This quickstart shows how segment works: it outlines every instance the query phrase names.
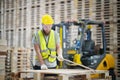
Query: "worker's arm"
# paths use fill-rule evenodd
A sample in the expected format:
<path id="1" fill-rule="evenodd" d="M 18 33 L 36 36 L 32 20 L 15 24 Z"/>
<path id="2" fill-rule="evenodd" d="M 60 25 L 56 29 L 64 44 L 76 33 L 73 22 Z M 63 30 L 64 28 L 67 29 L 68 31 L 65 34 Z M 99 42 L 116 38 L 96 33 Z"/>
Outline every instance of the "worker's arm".
<path id="1" fill-rule="evenodd" d="M 64 60 L 62 54 L 62 50 L 60 46 L 60 44 L 56 44 L 56 46 L 58 57 L 57 57 L 59 61 L 63 61 Z"/>
<path id="2" fill-rule="evenodd" d="M 36 34 L 34 34 L 32 41 L 33 45 L 34 43 L 34 48 L 36 52 L 38 60 L 41 66 L 41 69 L 47 69 L 47 67 L 44 63 L 44 61 L 40 52 L 39 41 L 39 36 L 37 32 Z"/>
<path id="3" fill-rule="evenodd" d="M 55 34 L 56 46 L 57 56 L 58 54 L 57 58 L 59 61 L 63 61 L 62 50 L 60 44 L 60 38 L 58 33 L 56 31 Z"/>
<path id="4" fill-rule="evenodd" d="M 34 44 L 34 47 L 37 54 L 38 59 L 41 65 L 41 69 L 44 70 L 48 69 L 46 65 L 44 63 L 42 56 L 40 52 L 40 49 L 38 44 Z"/>
<path id="5" fill-rule="evenodd" d="M 59 55 L 62 51 L 60 45 L 61 44 L 56 44 L 57 54 Z"/>
<path id="6" fill-rule="evenodd" d="M 34 47 L 37 54 L 38 59 L 41 65 L 45 63 L 44 62 L 42 56 L 40 52 L 40 49 L 38 44 L 34 44 Z"/>

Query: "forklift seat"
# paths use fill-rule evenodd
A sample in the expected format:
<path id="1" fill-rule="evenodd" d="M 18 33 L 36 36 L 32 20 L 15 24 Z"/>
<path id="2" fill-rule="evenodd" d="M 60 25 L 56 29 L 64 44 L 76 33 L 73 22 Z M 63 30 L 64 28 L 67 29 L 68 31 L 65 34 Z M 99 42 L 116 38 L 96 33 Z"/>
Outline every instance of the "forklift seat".
<path id="1" fill-rule="evenodd" d="M 87 56 L 92 55 L 94 54 L 94 52 L 95 42 L 92 40 L 84 40 L 82 46 L 82 51 L 84 56 L 87 55 L 85 56 L 89 55 Z"/>

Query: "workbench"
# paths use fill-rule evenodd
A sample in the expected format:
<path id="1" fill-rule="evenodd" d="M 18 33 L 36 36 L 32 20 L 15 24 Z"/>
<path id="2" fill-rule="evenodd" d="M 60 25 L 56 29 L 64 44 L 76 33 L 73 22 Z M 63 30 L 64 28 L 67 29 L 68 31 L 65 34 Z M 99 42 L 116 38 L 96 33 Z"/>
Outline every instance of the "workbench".
<path id="1" fill-rule="evenodd" d="M 58 75 L 58 79 L 56 80 L 70 80 L 70 77 L 77 76 L 81 75 L 79 76 L 85 76 L 85 78 L 81 80 L 91 80 L 91 74 L 104 74 L 104 80 L 111 80 L 109 74 L 109 72 L 105 70 L 93 70 L 95 71 L 91 70 L 87 70 L 75 69 L 49 69 L 47 70 L 28 70 L 20 71 L 20 73 L 33 73 L 34 75 L 34 80 L 44 80 L 44 75 L 47 74 L 57 74 Z M 98 78 L 97 80 L 99 80 Z"/>

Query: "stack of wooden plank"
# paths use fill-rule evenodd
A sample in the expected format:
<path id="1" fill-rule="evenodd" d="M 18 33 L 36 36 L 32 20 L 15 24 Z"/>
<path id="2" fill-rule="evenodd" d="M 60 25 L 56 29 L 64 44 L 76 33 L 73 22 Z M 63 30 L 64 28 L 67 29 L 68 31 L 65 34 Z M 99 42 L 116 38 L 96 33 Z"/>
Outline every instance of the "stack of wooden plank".
<path id="1" fill-rule="evenodd" d="M 11 54 L 13 51 L 13 49 L 12 48 L 8 48 L 6 58 L 6 79 L 10 79 L 11 77 Z"/>
<path id="2" fill-rule="evenodd" d="M 6 56 L 4 55 L 0 55 L 0 80 L 5 80 L 6 71 L 5 70 L 5 66 Z"/>
<path id="3" fill-rule="evenodd" d="M 119 80 L 120 78 L 120 53 L 118 54 L 117 55 L 117 60 L 116 58 L 117 62 L 117 79 Z"/>
<path id="4" fill-rule="evenodd" d="M 16 72 L 14 73 L 24 70 L 29 70 L 31 68 L 30 59 L 31 52 L 30 49 L 20 48 L 15 48 L 12 54 L 11 61 L 12 67 L 11 65 L 12 72 Z M 19 76 L 23 78 L 24 78 L 28 77 L 26 78 L 31 77 L 30 75 L 32 74 L 26 73 L 21 75 Z"/>
<path id="5" fill-rule="evenodd" d="M 5 79 L 6 71 L 6 61 L 7 49 L 7 45 L 6 40 L 0 39 L 0 80 L 5 80 L 6 78 Z"/>

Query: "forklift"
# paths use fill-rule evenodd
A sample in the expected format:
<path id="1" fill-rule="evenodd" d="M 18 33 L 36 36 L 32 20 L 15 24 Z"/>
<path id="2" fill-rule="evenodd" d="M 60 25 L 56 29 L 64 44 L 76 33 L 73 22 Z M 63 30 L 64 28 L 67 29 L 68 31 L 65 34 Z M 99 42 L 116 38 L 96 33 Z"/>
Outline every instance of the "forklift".
<path id="1" fill-rule="evenodd" d="M 65 59 L 68 59 L 76 63 L 84 65 L 91 68 L 95 70 L 109 70 L 109 74 L 112 76 L 112 80 L 116 80 L 115 74 L 114 72 L 115 64 L 115 60 L 111 53 L 106 53 L 106 45 L 105 34 L 104 23 L 102 22 L 95 21 L 83 19 L 81 19 L 77 22 L 61 22 L 63 23 L 53 25 L 54 30 L 56 25 L 58 27 L 59 27 L 60 34 L 61 44 L 63 51 L 63 55 Z M 91 35 L 92 34 L 91 27 L 89 26 L 93 25 L 95 27 L 99 27 L 101 30 L 101 36 L 102 40 L 101 49 L 98 49 L 100 50 L 96 52 L 100 52 L 98 53 L 100 54 L 96 53 L 95 48 L 96 48 L 94 40 L 92 40 Z M 78 26 L 78 38 L 73 42 L 75 42 L 73 47 L 68 47 L 67 44 L 68 46 L 67 37 L 67 33 L 68 35 L 67 31 L 71 25 L 75 25 Z M 80 66 L 69 63 L 62 62 L 60 65 L 64 68 L 73 68 L 71 69 L 75 68 L 76 69 L 81 68 Z M 96 77 L 96 75 L 91 76 L 94 77 Z"/>

